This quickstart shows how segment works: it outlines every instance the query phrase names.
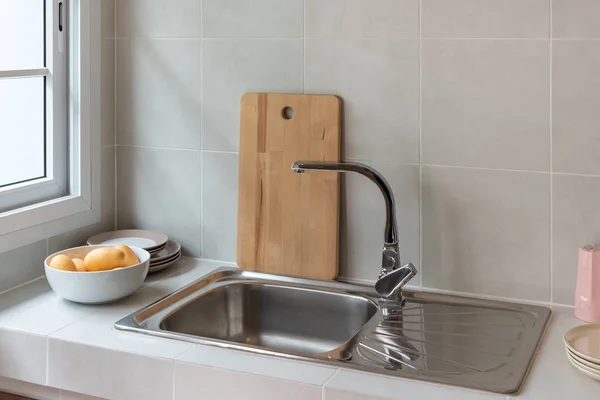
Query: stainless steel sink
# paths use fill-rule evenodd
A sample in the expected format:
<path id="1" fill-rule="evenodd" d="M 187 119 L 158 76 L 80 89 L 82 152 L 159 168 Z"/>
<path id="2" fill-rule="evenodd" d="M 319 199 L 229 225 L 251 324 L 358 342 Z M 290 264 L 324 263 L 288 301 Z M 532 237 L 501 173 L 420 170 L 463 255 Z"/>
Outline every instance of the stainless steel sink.
<path id="1" fill-rule="evenodd" d="M 373 288 L 334 282 L 309 280 L 222 268 L 116 323 L 116 328 L 175 339 L 307 361 L 382 374 L 456 385 L 502 393 L 516 393 L 520 389 L 540 341 L 551 312 L 543 307 L 420 292 L 403 291 L 403 303 L 381 299 Z"/>
<path id="2" fill-rule="evenodd" d="M 343 345 L 361 330 L 377 311 L 377 305 L 369 299 L 359 296 L 293 287 L 287 287 L 251 282 L 238 281 L 214 288 L 165 318 L 160 324 L 161 330 L 215 339 L 264 348 L 311 355 L 329 352 Z"/>

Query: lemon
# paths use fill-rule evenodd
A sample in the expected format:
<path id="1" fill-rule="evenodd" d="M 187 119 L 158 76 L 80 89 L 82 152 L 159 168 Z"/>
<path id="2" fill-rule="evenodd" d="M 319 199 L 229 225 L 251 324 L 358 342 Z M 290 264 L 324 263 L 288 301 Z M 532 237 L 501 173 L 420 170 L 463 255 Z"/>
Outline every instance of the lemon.
<path id="1" fill-rule="evenodd" d="M 66 271 L 77 272 L 76 266 L 71 258 L 65 255 L 58 255 L 53 257 L 49 264 L 50 267 L 59 270 Z"/>
<path id="2" fill-rule="evenodd" d="M 139 264 L 139 260 L 135 253 L 134 252 L 129 246 L 121 244 L 120 244 L 115 247 L 115 248 L 122 251 L 125 255 L 125 260 L 122 266 L 123 267 L 128 267 L 134 265 Z"/>
<path id="3" fill-rule="evenodd" d="M 84 262 L 84 267 L 89 271 L 103 271 L 110 270 L 123 266 L 125 259 L 125 253 L 118 249 L 111 247 L 107 247 L 105 248 L 96 248 L 86 255 Z"/>
<path id="4" fill-rule="evenodd" d="M 83 259 L 77 258 L 73 258 L 72 260 L 76 267 L 79 272 L 87 272 L 87 269 L 85 268 Z"/>

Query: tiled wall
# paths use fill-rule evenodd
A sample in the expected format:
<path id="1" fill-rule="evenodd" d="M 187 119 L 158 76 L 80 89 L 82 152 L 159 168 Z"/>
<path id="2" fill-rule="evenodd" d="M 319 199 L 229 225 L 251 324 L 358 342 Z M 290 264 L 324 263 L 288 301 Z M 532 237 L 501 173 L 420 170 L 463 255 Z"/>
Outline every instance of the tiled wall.
<path id="1" fill-rule="evenodd" d="M 86 238 L 96 233 L 113 229 L 115 224 L 115 192 L 116 158 L 114 110 L 115 84 L 114 72 L 115 66 L 114 53 L 114 38 L 115 0 L 102 0 L 102 25 L 103 45 L 101 50 L 102 74 L 101 80 L 102 92 L 102 118 L 101 123 L 102 139 L 101 160 L 102 190 L 101 208 L 102 222 L 79 230 L 43 240 L 17 249 L 0 254 L 0 292 L 34 279 L 44 274 L 43 262 L 47 255 L 54 253 L 68 247 L 78 246 L 84 243 Z"/>
<path id="2" fill-rule="evenodd" d="M 396 193 L 403 258 L 420 266 L 420 285 L 441 289 L 572 304 L 578 245 L 600 242 L 600 17 L 598 0 L 170 0 L 116 0 L 117 125 L 117 211 L 119 228 L 144 227 L 162 229 L 183 243 L 189 255 L 235 261 L 236 236 L 239 98 L 246 91 L 337 94 L 345 100 L 345 158 L 375 165 L 388 178 Z M 344 186 L 341 276 L 372 281 L 379 271 L 384 212 L 382 199 L 376 188 L 362 177 L 347 177 Z"/>

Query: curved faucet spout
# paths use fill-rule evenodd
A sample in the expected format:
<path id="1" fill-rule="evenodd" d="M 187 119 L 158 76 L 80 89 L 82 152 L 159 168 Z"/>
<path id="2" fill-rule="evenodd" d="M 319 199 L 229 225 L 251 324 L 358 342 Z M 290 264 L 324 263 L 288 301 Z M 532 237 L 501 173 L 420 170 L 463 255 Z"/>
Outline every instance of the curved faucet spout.
<path id="1" fill-rule="evenodd" d="M 352 172 L 358 173 L 368 178 L 377 185 L 384 197 L 386 210 L 386 222 L 384 236 L 384 247 L 390 247 L 397 246 L 398 240 L 396 217 L 395 202 L 393 193 L 389 184 L 383 176 L 376 170 L 366 165 L 359 163 L 350 163 L 307 161 L 297 161 L 292 166 L 292 170 L 297 173 L 302 173 L 306 171 Z"/>
<path id="2" fill-rule="evenodd" d="M 382 253 L 382 269 L 375 287 L 378 293 L 384 298 L 402 302 L 401 290 L 404 285 L 418 273 L 412 263 L 402 267 L 399 250 L 394 196 L 390 186 L 384 177 L 376 170 L 366 165 L 358 163 L 350 163 L 307 161 L 297 161 L 292 166 L 292 170 L 297 173 L 308 171 L 351 172 L 355 172 L 367 177 L 377 185 L 384 197 L 386 209 L 386 220 L 384 242 Z"/>

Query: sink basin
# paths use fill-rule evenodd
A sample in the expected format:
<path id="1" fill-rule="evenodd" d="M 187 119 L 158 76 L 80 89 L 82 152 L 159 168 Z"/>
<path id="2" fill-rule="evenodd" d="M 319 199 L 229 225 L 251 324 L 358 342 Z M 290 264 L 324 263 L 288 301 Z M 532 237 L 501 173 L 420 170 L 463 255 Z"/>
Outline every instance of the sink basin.
<path id="1" fill-rule="evenodd" d="M 513 395 L 520 390 L 550 317 L 550 309 L 543 307 L 422 292 L 403 291 L 405 302 L 381 301 L 374 288 L 329 281 L 320 281 L 257 273 L 229 268 L 222 268 L 116 323 L 117 329 L 210 345 L 306 361 L 381 374 L 455 385 Z"/>
<path id="2" fill-rule="evenodd" d="M 377 304 L 364 297 L 315 290 L 256 283 L 236 282 L 225 286 L 220 286 L 189 302 L 160 323 L 160 329 L 165 331 L 215 339 L 270 349 L 282 350 L 309 355 L 324 353 L 334 350 L 354 337 L 375 314 L 378 309 Z"/>

